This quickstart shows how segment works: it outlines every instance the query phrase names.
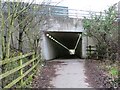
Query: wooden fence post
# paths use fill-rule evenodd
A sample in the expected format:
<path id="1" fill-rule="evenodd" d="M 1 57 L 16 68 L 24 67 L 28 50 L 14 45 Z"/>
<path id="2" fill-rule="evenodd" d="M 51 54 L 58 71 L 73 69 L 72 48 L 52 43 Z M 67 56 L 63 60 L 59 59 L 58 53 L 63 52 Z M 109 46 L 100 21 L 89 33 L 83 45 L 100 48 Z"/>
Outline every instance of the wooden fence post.
<path id="1" fill-rule="evenodd" d="M 90 56 L 89 58 L 91 58 L 91 52 L 92 48 L 90 44 L 89 46 L 89 50 Z"/>
<path id="2" fill-rule="evenodd" d="M 35 58 L 35 54 L 33 54 L 32 57 L 33 60 Z M 33 61 L 32 65 L 33 63 L 33 67 L 35 65 L 35 61 Z M 35 73 L 35 70 L 33 70 L 33 73 Z"/>
<path id="3" fill-rule="evenodd" d="M 20 76 L 24 75 L 23 74 L 23 68 L 21 68 L 20 71 Z M 20 66 L 22 66 L 22 63 L 23 65 L 22 59 L 20 59 Z M 21 79 L 20 84 L 21 86 L 23 83 L 23 79 Z M 20 57 L 22 54 L 23 53 L 20 53 Z"/>
<path id="4" fill-rule="evenodd" d="M 32 60 L 33 59 L 35 58 L 35 54 L 33 54 L 32 56 Z M 34 65 L 35 64 L 33 60 L 33 64 Z"/>

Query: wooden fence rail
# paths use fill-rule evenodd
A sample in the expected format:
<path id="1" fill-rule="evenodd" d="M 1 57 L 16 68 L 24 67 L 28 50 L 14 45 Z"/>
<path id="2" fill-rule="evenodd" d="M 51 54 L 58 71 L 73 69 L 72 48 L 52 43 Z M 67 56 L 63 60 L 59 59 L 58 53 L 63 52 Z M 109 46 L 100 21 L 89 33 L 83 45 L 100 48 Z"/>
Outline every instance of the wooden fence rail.
<path id="1" fill-rule="evenodd" d="M 100 59 L 107 58 L 107 55 L 103 53 L 100 53 L 100 52 L 97 47 L 98 46 L 92 46 L 90 45 L 86 47 L 87 54 L 87 58 L 90 59 Z M 103 48 L 103 50 L 104 50 L 104 49 Z"/>
<path id="2" fill-rule="evenodd" d="M 5 79 L 3 78 L 7 77 L 12 74 L 18 71 L 19 72 L 20 72 L 19 78 L 18 76 L 14 81 L 13 79 L 10 83 L 3 87 L 4 88 L 10 88 L 16 84 L 16 83 L 20 82 L 20 85 L 25 84 L 26 80 L 23 80 L 23 78 L 31 72 L 38 64 L 40 62 L 39 57 L 40 56 L 35 56 L 35 54 L 36 53 L 33 52 L 23 55 L 22 54 L 19 56 L 7 59 L 6 59 L 2 61 L 0 61 L 0 65 L 2 66 L 2 65 L 11 63 L 12 62 L 18 61 L 20 64 L 19 66 L 15 67 L 15 68 L 1 74 L 0 75 L 0 80 Z M 32 59 L 27 61 L 28 62 L 23 63 L 24 58 L 29 57 L 27 56 L 32 56 Z M 24 68 L 29 65 L 30 65 L 32 66 L 25 72 L 23 72 Z M 30 76 L 30 77 L 34 75 L 34 74 L 33 72 Z"/>
<path id="3" fill-rule="evenodd" d="M 92 54 L 96 52 L 97 54 L 96 46 L 92 46 L 90 45 L 86 47 L 87 54 L 88 58 L 92 58 Z M 97 58 L 97 55 L 96 56 Z"/>

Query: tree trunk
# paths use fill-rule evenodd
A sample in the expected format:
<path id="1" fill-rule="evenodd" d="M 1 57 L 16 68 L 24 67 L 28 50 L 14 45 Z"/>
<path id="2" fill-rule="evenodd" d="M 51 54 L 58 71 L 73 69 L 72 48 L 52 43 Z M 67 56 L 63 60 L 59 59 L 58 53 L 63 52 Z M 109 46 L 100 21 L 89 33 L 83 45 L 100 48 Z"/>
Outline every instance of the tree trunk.
<path id="1" fill-rule="evenodd" d="M 23 31 L 21 29 L 19 32 L 19 36 L 18 45 L 18 49 L 21 53 L 22 51 L 22 43 L 23 45 L 22 39 Z"/>

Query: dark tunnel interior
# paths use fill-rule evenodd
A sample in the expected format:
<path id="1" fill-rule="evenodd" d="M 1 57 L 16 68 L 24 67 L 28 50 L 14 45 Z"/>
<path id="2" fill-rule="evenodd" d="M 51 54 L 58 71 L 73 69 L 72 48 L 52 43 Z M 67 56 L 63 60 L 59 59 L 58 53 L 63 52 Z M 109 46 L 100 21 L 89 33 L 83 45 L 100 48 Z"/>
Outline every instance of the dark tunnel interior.
<path id="1" fill-rule="evenodd" d="M 79 32 L 47 32 L 46 31 L 45 36 L 47 40 L 47 48 L 49 49 L 48 52 L 49 52 L 48 55 L 49 53 L 52 57 L 49 59 L 56 59 L 54 58 L 61 59 L 70 59 L 77 58 L 81 58 L 82 52 L 82 37 L 80 37 L 78 44 L 77 43 L 78 39 L 80 34 L 81 35 L 83 33 Z M 77 44 L 77 48 L 76 46 L 75 52 L 74 54 L 70 54 L 69 49 L 70 50 L 73 50 L 75 48 L 76 44 Z M 65 48 L 66 46 L 69 50 L 68 50 Z M 63 47 L 64 45 L 65 47 Z M 60 45 L 61 44 L 63 45 Z"/>

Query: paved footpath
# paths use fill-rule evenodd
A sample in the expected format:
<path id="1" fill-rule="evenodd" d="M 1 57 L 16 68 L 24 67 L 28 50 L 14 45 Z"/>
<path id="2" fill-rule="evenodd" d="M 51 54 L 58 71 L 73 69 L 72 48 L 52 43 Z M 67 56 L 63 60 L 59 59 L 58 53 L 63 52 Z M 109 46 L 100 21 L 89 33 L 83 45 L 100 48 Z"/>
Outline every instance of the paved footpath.
<path id="1" fill-rule="evenodd" d="M 68 60 L 68 59 L 66 60 L 58 60 L 61 61 L 65 62 L 62 64 L 64 65 L 58 66 L 57 65 L 56 72 L 57 76 L 54 78 L 53 79 L 51 82 L 52 85 L 56 88 L 91 88 L 87 82 L 86 83 L 86 78 L 87 78 L 84 73 L 85 73 L 84 62 L 84 60 L 78 59 L 72 59 Z"/>

